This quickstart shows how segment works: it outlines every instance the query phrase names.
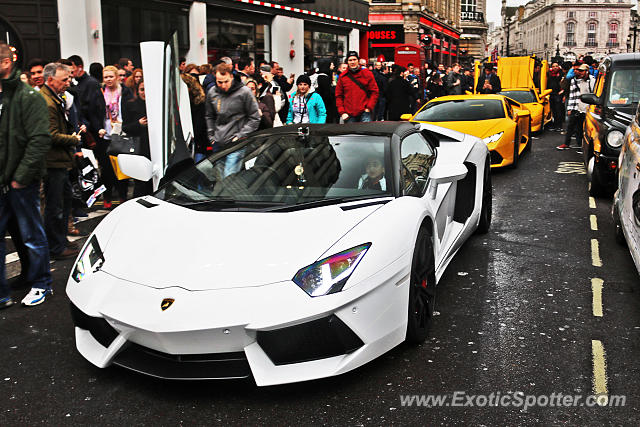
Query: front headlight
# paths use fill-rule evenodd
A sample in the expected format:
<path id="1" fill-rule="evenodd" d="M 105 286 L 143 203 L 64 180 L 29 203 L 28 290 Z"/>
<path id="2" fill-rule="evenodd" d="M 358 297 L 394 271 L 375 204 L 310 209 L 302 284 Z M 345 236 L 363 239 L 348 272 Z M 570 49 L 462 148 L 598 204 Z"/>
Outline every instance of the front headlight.
<path id="1" fill-rule="evenodd" d="M 624 138 L 624 137 L 623 133 L 617 130 L 612 130 L 614 131 L 609 132 L 607 136 L 607 144 L 610 146 L 614 148 L 618 148 L 623 144 Z"/>
<path id="2" fill-rule="evenodd" d="M 371 243 L 366 243 L 356 247 L 343 251 L 318 261 L 310 265 L 299 270 L 292 280 L 311 297 L 321 296 L 341 291 L 346 283 L 346 282 L 371 245 Z"/>
<path id="3" fill-rule="evenodd" d="M 487 144 L 496 142 L 501 138 L 504 133 L 505 132 L 500 132 L 485 138 L 482 141 Z"/>
<path id="4" fill-rule="evenodd" d="M 95 235 L 94 235 L 84 249 L 75 266 L 71 276 L 78 283 L 89 275 L 94 273 L 100 269 L 104 262 L 104 257 Z"/>

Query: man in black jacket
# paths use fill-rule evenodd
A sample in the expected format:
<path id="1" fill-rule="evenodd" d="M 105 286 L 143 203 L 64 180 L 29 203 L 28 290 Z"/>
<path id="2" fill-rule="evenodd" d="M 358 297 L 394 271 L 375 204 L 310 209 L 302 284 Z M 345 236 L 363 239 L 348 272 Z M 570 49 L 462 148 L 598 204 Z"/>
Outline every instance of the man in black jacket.
<path id="1" fill-rule="evenodd" d="M 387 77 L 383 74 L 382 69 L 382 62 L 376 61 L 374 65 L 373 74 L 380 94 L 378 100 L 375 111 L 375 120 L 381 121 L 385 119 L 386 100 L 385 95 L 388 84 Z"/>
<path id="2" fill-rule="evenodd" d="M 491 63 L 486 63 L 484 67 L 484 72 L 480 77 L 479 75 L 478 83 L 476 87 L 476 91 L 481 94 L 495 94 L 501 91 L 501 83 L 499 78 L 495 72 L 495 66 Z"/>
<path id="3" fill-rule="evenodd" d="M 75 257 L 78 252 L 77 248 L 69 247 L 66 238 L 68 230 L 68 220 L 71 209 L 72 192 L 68 171 L 74 166 L 74 155 L 75 149 L 81 139 L 79 134 L 74 132 L 68 118 L 64 102 L 62 97 L 70 83 L 70 71 L 67 66 L 59 63 L 50 63 L 45 66 L 44 71 L 45 84 L 42 88 L 41 92 L 47 104 L 49 124 L 49 128 L 52 138 L 52 145 L 47 155 L 47 174 L 45 178 L 45 229 L 49 243 L 50 255 L 55 259 L 64 259 Z"/>
<path id="4" fill-rule="evenodd" d="M 457 62 L 452 65 L 452 71 L 446 76 L 445 83 L 446 90 L 448 95 L 462 95 L 463 79 L 460 73 L 460 66 Z"/>
<path id="5" fill-rule="evenodd" d="M 44 173 L 45 157 L 52 141 L 48 131 L 47 108 L 44 100 L 38 92 L 20 81 L 20 71 L 14 68 L 12 53 L 7 44 L 0 42 L 0 238 L 0 259 L 0 309 L 13 305 L 5 275 L 5 243 L 4 238 L 8 220 L 14 217 L 17 221 L 19 232 L 28 250 L 29 266 L 26 277 L 32 286 L 30 293 L 23 299 L 22 304 L 30 306 L 40 304 L 52 293 L 51 286 L 52 281 L 49 264 L 49 251 L 40 213 L 40 200 L 39 195 L 40 181 Z"/>

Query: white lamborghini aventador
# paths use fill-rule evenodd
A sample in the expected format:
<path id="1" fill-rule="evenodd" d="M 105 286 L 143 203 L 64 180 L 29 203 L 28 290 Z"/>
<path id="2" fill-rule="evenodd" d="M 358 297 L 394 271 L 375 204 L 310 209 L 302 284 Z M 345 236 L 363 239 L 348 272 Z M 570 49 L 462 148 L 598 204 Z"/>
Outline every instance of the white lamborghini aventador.
<path id="1" fill-rule="evenodd" d="M 338 375 L 365 364 L 406 340 L 418 343 L 425 340 L 434 307 L 437 281 L 456 252 L 473 232 L 487 232 L 491 219 L 490 161 L 486 145 L 477 138 L 430 125 L 386 122 L 343 125 L 288 126 L 255 133 L 166 180 L 155 194 L 132 200 L 114 210 L 99 224 L 81 251 L 67 284 L 79 353 L 101 369 L 114 364 L 160 378 L 205 379 L 253 377 L 258 385 L 273 385 Z M 123 171 L 150 178 L 154 168 L 124 156 Z M 170 146 L 183 143 L 174 137 Z"/>

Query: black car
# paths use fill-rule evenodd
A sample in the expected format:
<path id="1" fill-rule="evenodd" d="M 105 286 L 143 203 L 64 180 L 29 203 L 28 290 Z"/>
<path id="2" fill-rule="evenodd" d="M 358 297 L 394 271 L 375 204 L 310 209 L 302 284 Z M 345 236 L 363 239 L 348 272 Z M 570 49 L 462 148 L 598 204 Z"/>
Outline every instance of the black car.
<path id="1" fill-rule="evenodd" d="M 590 105 L 587 111 L 584 124 L 584 135 L 582 145 L 584 156 L 584 162 L 587 169 L 591 195 L 600 196 L 612 194 L 617 186 L 616 178 L 618 166 L 618 159 L 624 139 L 624 134 L 636 111 L 640 97 L 640 54 L 631 53 L 629 54 L 613 54 L 605 57 L 600 65 L 594 93 L 582 95 L 581 100 Z"/>

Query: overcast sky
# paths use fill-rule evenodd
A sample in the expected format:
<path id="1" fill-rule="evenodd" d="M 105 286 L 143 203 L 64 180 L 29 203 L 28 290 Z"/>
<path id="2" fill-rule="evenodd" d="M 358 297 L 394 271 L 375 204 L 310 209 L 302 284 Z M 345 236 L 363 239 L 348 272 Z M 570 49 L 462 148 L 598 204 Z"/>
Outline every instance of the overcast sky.
<path id="1" fill-rule="evenodd" d="M 487 22 L 494 22 L 498 27 L 501 22 L 501 0 L 486 0 L 487 8 Z M 523 5 L 527 3 L 527 0 L 507 0 L 507 5 L 512 6 Z"/>

